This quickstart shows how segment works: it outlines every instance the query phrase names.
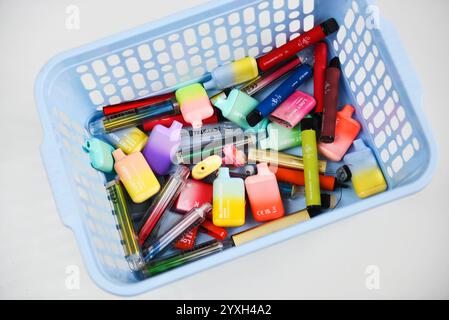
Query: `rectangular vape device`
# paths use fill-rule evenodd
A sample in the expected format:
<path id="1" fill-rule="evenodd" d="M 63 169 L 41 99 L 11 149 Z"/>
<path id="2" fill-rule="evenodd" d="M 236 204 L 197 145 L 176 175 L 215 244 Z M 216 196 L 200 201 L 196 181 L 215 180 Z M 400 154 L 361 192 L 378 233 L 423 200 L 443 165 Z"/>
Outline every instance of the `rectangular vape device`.
<path id="1" fill-rule="evenodd" d="M 213 189 L 212 185 L 198 180 L 188 179 L 186 184 L 180 193 L 172 209 L 177 212 L 184 214 L 190 212 L 193 208 L 202 206 L 206 202 L 212 203 Z"/>
<path id="2" fill-rule="evenodd" d="M 298 125 L 302 119 L 312 111 L 316 104 L 315 99 L 311 96 L 298 90 L 297 90 L 278 108 L 270 115 L 269 119 L 274 122 L 284 127 L 291 129 Z"/>
<path id="3" fill-rule="evenodd" d="M 243 179 L 237 178 L 231 178 L 229 174 L 229 168 L 220 168 L 218 176 L 213 185 L 213 222 L 216 226 L 225 227 L 239 227 L 245 225 L 245 188 Z"/>

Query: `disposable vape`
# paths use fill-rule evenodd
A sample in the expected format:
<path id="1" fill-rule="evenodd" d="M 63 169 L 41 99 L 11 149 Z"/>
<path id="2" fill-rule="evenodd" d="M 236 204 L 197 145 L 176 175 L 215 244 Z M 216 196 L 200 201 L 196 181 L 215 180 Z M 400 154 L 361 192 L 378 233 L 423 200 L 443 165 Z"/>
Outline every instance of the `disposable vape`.
<path id="1" fill-rule="evenodd" d="M 264 222 L 280 218 L 280 217 L 284 216 L 284 209 L 276 177 L 268 168 L 266 163 L 257 164 L 257 175 L 246 178 L 245 182 L 245 186 L 251 207 L 254 219 L 259 222 Z"/>
<path id="2" fill-rule="evenodd" d="M 177 249 L 182 250 L 184 251 L 193 249 L 195 245 L 196 238 L 198 233 L 199 227 L 195 227 L 189 231 L 184 234 L 180 239 L 175 242 L 174 247 Z"/>
<path id="3" fill-rule="evenodd" d="M 211 184 L 206 183 L 192 179 L 188 179 L 186 185 L 181 191 L 173 207 L 173 210 L 179 213 L 186 213 L 190 211 L 194 208 L 200 207 L 205 203 L 212 203 L 213 193 L 213 188 Z"/>
<path id="4" fill-rule="evenodd" d="M 306 196 L 306 203 L 308 212 L 313 214 L 321 211 L 321 195 L 319 175 L 316 129 L 316 122 L 314 118 L 307 118 L 301 121 L 302 134 L 302 147 L 304 167 L 305 186 Z"/>
<path id="5" fill-rule="evenodd" d="M 201 207 L 192 209 L 192 211 L 187 214 L 175 225 L 169 230 L 146 250 L 144 260 L 148 262 L 153 259 L 158 255 L 159 255 L 169 248 L 169 246 L 175 242 L 188 232 L 193 229 L 199 226 L 206 218 L 206 214 L 212 210 L 212 207 L 210 203 L 204 203 Z"/>
<path id="6" fill-rule="evenodd" d="M 89 128 L 92 135 L 101 135 L 105 133 L 108 133 L 123 129 L 129 128 L 142 125 L 144 121 L 162 116 L 173 115 L 179 114 L 179 105 L 175 99 L 171 99 L 152 105 L 143 108 L 133 109 L 104 117 L 96 121 L 90 123 L 90 127 Z"/>
<path id="7" fill-rule="evenodd" d="M 383 192 L 387 189 L 387 184 L 382 172 L 379 167 L 375 157 L 371 150 L 364 144 L 363 140 L 356 140 L 353 144 L 353 151 L 345 156 L 344 159 L 345 164 L 349 167 L 352 175 L 352 182 L 354 190 L 358 197 L 363 199 L 377 194 Z"/>
<path id="8" fill-rule="evenodd" d="M 296 69 L 295 69 L 287 79 L 266 98 L 258 104 L 255 110 L 252 111 L 246 118 L 249 125 L 253 127 L 260 123 L 263 119 L 267 117 L 278 107 L 301 85 L 312 76 L 312 68 L 307 64 L 303 64 Z"/>
<path id="9" fill-rule="evenodd" d="M 297 147 L 301 145 L 301 132 L 299 126 L 291 129 L 286 128 L 276 123 L 270 123 L 267 128 L 267 138 L 259 141 L 260 148 L 266 150 L 264 149 L 269 149 L 277 151 L 281 151 Z"/>
<path id="10" fill-rule="evenodd" d="M 324 143 L 320 143 L 318 146 L 319 152 L 328 159 L 335 162 L 340 162 L 351 146 L 353 142 L 361 131 L 361 125 L 356 120 L 352 119 L 355 110 L 351 105 L 346 105 L 343 110 L 337 113 L 336 127 L 335 132 L 335 138 L 334 142 L 330 144 Z"/>
<path id="11" fill-rule="evenodd" d="M 160 190 L 160 185 L 153 172 L 143 156 L 140 152 L 135 152 L 127 156 L 124 153 L 121 149 L 117 149 L 112 153 L 115 160 L 115 164 L 114 167 L 121 181 L 125 187 L 133 202 L 137 203 L 141 203 L 150 198 Z"/>
<path id="12" fill-rule="evenodd" d="M 298 186 L 293 184 L 280 182 L 279 184 L 279 188 L 282 195 L 293 200 L 297 199 L 300 197 L 305 197 L 305 190 L 303 186 Z M 321 198 L 322 205 L 321 206 L 323 210 L 334 209 L 337 205 L 338 201 L 336 196 L 328 194 L 322 193 Z"/>
<path id="13" fill-rule="evenodd" d="M 339 89 L 339 85 L 341 74 L 341 67 L 339 57 L 335 57 L 337 58 L 332 59 L 326 72 L 326 76 L 324 96 L 324 105 L 320 138 L 321 143 L 333 143 L 335 139 L 336 118 L 337 114 L 338 105 Z"/>
<path id="14" fill-rule="evenodd" d="M 225 228 L 214 225 L 211 221 L 205 220 L 200 226 L 199 232 L 200 231 L 216 239 L 221 241 L 225 239 L 227 236 L 227 232 Z"/>
<path id="15" fill-rule="evenodd" d="M 113 213 L 116 223 L 116 227 L 119 232 L 126 259 L 131 270 L 136 271 L 141 270 L 145 265 L 137 239 L 137 237 L 128 210 L 123 189 L 119 181 L 115 180 L 106 184 L 106 188 L 108 193 L 108 197 L 113 207 Z"/>
<path id="16" fill-rule="evenodd" d="M 249 164 L 245 165 L 246 166 L 235 168 L 237 167 L 230 167 L 229 170 L 230 176 L 235 178 L 239 178 L 246 179 L 246 178 L 257 174 L 257 169 L 256 165 Z"/>
<path id="17" fill-rule="evenodd" d="M 269 119 L 274 122 L 286 128 L 291 129 L 299 125 L 300 121 L 308 115 L 312 111 L 316 104 L 315 99 L 311 96 L 301 91 L 297 90 L 270 115 Z"/>
<path id="18" fill-rule="evenodd" d="M 269 151 L 251 148 L 248 153 L 248 163 L 251 164 L 260 163 L 267 163 L 272 166 L 276 166 L 286 168 L 300 170 L 304 170 L 304 163 L 303 158 L 289 154 L 273 151 Z M 319 172 L 324 173 L 326 172 L 327 165 L 327 161 L 322 161 L 318 161 Z"/>
<path id="19" fill-rule="evenodd" d="M 284 168 L 273 166 L 269 166 L 269 170 L 275 174 L 278 181 L 289 183 L 299 186 L 305 186 L 305 178 L 304 171 L 293 169 Z M 347 188 L 347 186 L 340 182 L 333 176 L 319 175 L 320 188 L 327 191 L 334 191 L 338 188 Z"/>
<path id="20" fill-rule="evenodd" d="M 181 88 L 176 91 L 176 98 L 179 104 L 182 115 L 185 121 L 191 124 L 193 128 L 200 128 L 203 124 L 203 120 L 211 117 L 214 113 L 214 111 L 206 91 L 202 85 L 198 83 Z"/>
<path id="21" fill-rule="evenodd" d="M 249 113 L 255 109 L 259 103 L 259 101 L 252 97 L 254 95 L 269 85 L 282 77 L 299 65 L 302 61 L 298 58 L 295 59 L 278 69 L 258 77 L 240 89 L 234 89 L 227 95 L 222 95 L 214 101 L 214 105 L 221 110 L 223 117 L 231 121 L 244 129 L 249 129 L 251 128 L 246 119 Z M 259 130 L 265 129 L 269 121 L 266 120 L 259 123 L 254 129 Z"/>
<path id="22" fill-rule="evenodd" d="M 164 102 L 171 99 L 175 98 L 174 93 L 167 93 L 169 94 L 160 95 L 152 97 L 121 103 L 115 105 L 103 106 L 102 111 L 104 116 L 107 116 L 120 113 L 126 111 L 137 109 L 144 108 Z"/>
<path id="23" fill-rule="evenodd" d="M 229 168 L 219 168 L 219 174 L 213 185 L 213 223 L 218 226 L 223 227 L 239 227 L 244 225 L 245 221 L 245 193 L 244 180 L 237 178 L 231 178 L 229 174 Z"/>
<path id="24" fill-rule="evenodd" d="M 320 42 L 315 46 L 314 53 L 315 62 L 314 67 L 314 95 L 316 103 L 315 113 L 321 116 L 323 111 L 324 99 L 324 91 L 326 74 L 327 64 L 327 54 L 328 48 L 326 42 Z"/>
<path id="25" fill-rule="evenodd" d="M 161 273 L 200 259 L 222 251 L 232 247 L 233 245 L 232 241 L 227 241 L 221 242 L 214 240 L 197 246 L 191 250 L 185 252 L 177 253 L 173 254 L 166 258 L 155 261 L 150 262 L 147 266 L 143 273 L 147 277 L 156 275 Z"/>
<path id="26" fill-rule="evenodd" d="M 259 73 L 256 60 L 251 57 L 246 57 L 241 59 L 216 68 L 211 72 L 211 78 L 208 82 L 204 83 L 204 87 L 208 90 L 213 89 L 223 89 L 233 87 L 233 86 L 247 82 L 257 77 Z"/>
<path id="27" fill-rule="evenodd" d="M 142 153 L 150 166 L 155 173 L 159 175 L 166 175 L 169 171 L 173 163 L 175 163 L 175 155 L 179 148 L 181 141 L 181 134 L 182 124 L 176 121 L 175 120 L 169 128 L 159 125 L 152 130 L 147 143 Z"/>
<path id="28" fill-rule="evenodd" d="M 192 125 L 183 119 L 182 113 L 177 115 L 171 115 L 159 117 L 155 119 L 151 119 L 143 121 L 143 127 L 144 131 L 149 132 L 147 131 L 152 131 L 155 126 L 160 125 L 167 127 L 170 127 L 174 121 L 181 123 L 184 127 L 188 127 Z M 215 112 L 212 116 L 208 118 L 203 120 L 203 124 L 214 124 L 218 123 L 218 114 L 219 113 Z"/>
<path id="29" fill-rule="evenodd" d="M 184 186 L 190 173 L 189 168 L 182 166 L 178 166 L 157 196 L 143 218 L 140 224 L 138 236 L 141 247 L 146 241 L 154 230 L 154 234 L 157 234 L 158 227 L 157 225 L 164 213 L 169 209 Z"/>
<path id="30" fill-rule="evenodd" d="M 274 233 L 288 228 L 309 220 L 319 215 L 319 212 L 311 213 L 305 210 L 281 218 L 279 219 L 268 222 L 253 228 L 234 235 L 231 238 L 235 246 L 240 246 L 255 240 Z"/>
<path id="31" fill-rule="evenodd" d="M 329 19 L 307 32 L 305 32 L 298 37 L 288 42 L 282 46 L 257 59 L 258 66 L 260 70 L 265 71 L 293 56 L 304 49 L 315 44 L 334 32 L 338 31 L 339 26 L 335 19 Z"/>
<path id="32" fill-rule="evenodd" d="M 149 137 L 142 131 L 136 127 L 124 129 L 117 131 L 104 135 L 103 137 L 116 148 L 122 149 L 125 154 L 130 154 L 134 152 L 140 152 L 144 147 Z"/>
<path id="33" fill-rule="evenodd" d="M 112 154 L 114 148 L 110 145 L 99 139 L 95 138 L 90 139 L 86 140 L 83 146 L 83 150 L 88 153 L 92 167 L 98 170 L 103 172 L 108 173 L 112 172 L 114 168 L 114 160 Z"/>
<path id="34" fill-rule="evenodd" d="M 222 165 L 223 161 L 221 157 L 217 155 L 212 155 L 214 156 L 210 156 L 197 164 L 193 167 L 192 172 L 192 177 L 196 180 L 202 180 L 204 179 L 218 170 Z"/>

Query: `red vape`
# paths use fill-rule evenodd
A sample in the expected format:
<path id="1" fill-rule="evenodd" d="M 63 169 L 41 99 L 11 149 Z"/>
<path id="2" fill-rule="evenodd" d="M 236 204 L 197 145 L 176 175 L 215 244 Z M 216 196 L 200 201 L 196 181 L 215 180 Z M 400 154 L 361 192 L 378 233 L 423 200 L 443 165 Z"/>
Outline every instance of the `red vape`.
<path id="1" fill-rule="evenodd" d="M 186 185 L 182 190 L 177 199 L 174 206 L 173 205 L 173 210 L 179 213 L 183 213 L 184 214 L 190 212 L 193 208 L 197 208 L 202 206 L 206 202 L 212 203 L 213 191 L 213 186 L 210 184 L 204 182 L 191 179 L 188 179 Z"/>
<path id="2" fill-rule="evenodd" d="M 199 227 L 197 227 L 188 232 L 180 239 L 174 244 L 174 247 L 180 250 L 190 250 L 195 246 L 195 242 L 197 235 Z"/>
<path id="3" fill-rule="evenodd" d="M 308 47 L 315 44 L 329 35 L 335 32 L 339 29 L 339 25 L 333 18 L 326 21 L 307 32 L 304 33 L 298 37 L 288 42 L 282 46 L 257 59 L 259 70 L 266 71 L 270 69 Z"/>
<path id="4" fill-rule="evenodd" d="M 214 225 L 211 221 L 207 220 L 205 220 L 200 226 L 200 232 L 203 232 L 212 237 L 220 241 L 224 240 L 227 236 L 227 232 L 225 228 L 217 226 Z"/>
<path id="5" fill-rule="evenodd" d="M 326 42 L 320 42 L 315 46 L 314 55 L 315 60 L 314 69 L 314 97 L 316 101 L 316 105 L 315 112 L 320 115 L 323 111 L 324 99 L 324 95 L 325 77 L 327 66 L 327 52 L 328 48 Z"/>
<path id="6" fill-rule="evenodd" d="M 118 104 L 114 105 L 106 106 L 103 107 L 103 112 L 104 116 L 112 115 L 118 113 L 130 110 L 146 107 L 163 102 L 170 99 L 175 99 L 175 93 L 171 93 L 142 99 Z"/>
<path id="7" fill-rule="evenodd" d="M 341 67 L 339 58 L 335 56 L 330 62 L 329 67 L 326 71 L 326 77 L 324 95 L 324 105 L 320 141 L 323 143 L 333 143 L 335 139 L 335 134 L 337 114 L 338 101 L 339 93 L 339 85 L 341 74 Z"/>
<path id="8" fill-rule="evenodd" d="M 185 121 L 181 113 L 178 115 L 172 116 L 168 116 L 155 119 L 150 119 L 146 121 L 144 121 L 143 126 L 144 131 L 150 131 L 157 125 L 162 125 L 166 127 L 170 127 L 173 122 L 176 121 L 181 123 L 185 127 L 189 127 L 192 125 L 191 124 Z M 214 110 L 214 114 L 209 118 L 203 120 L 202 123 L 205 124 L 213 124 L 218 123 L 218 115 L 216 110 Z"/>

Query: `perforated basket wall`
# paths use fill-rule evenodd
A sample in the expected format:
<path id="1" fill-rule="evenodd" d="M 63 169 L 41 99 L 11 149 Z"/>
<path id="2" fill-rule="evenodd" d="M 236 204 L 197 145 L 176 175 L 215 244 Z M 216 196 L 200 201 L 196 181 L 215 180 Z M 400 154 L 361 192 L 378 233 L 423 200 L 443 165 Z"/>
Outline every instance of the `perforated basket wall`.
<path id="1" fill-rule="evenodd" d="M 378 15 L 378 9 L 372 1 L 328 0 L 285 0 L 263 1 L 235 0 L 215 2 L 98 42 L 57 56 L 44 67 L 36 82 L 36 98 L 45 133 L 42 154 L 57 205 L 64 224 L 73 229 L 90 274 L 101 287 L 111 292 L 122 295 L 136 294 L 299 234 L 417 191 L 430 181 L 436 162 L 436 150 L 429 128 L 421 111 L 421 89 L 391 26 Z M 340 32 L 328 38 L 331 54 L 339 56 L 343 65 L 344 85 L 341 90 L 341 103 L 352 103 L 356 107 L 358 120 L 363 124 L 363 138 L 374 150 L 389 183 L 390 191 L 360 202 L 350 191 L 345 193 L 342 207 L 329 214 L 254 242 L 243 247 L 233 249 L 150 279 L 139 281 L 132 275 L 125 261 L 104 186 L 104 176 L 91 168 L 88 158 L 81 147 L 87 134 L 84 128 L 89 116 L 101 106 L 173 90 L 182 85 L 203 80 L 206 73 L 217 66 L 248 55 L 257 56 L 267 52 L 306 31 L 329 17 L 335 17 L 341 26 Z"/>

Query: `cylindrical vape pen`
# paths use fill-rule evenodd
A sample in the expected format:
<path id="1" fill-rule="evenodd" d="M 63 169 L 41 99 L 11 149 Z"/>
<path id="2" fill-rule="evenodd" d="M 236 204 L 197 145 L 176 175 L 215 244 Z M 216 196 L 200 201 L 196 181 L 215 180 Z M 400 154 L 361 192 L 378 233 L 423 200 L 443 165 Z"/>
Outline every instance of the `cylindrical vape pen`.
<path id="1" fill-rule="evenodd" d="M 232 237 L 233 244 L 237 247 L 247 243 L 282 230 L 293 226 L 298 224 L 309 220 L 320 214 L 319 212 L 311 213 L 306 210 L 301 211 L 281 218 L 270 222 L 268 222 L 253 228 L 234 235 Z"/>
<path id="2" fill-rule="evenodd" d="M 201 207 L 192 209 L 189 213 L 184 216 L 180 221 L 169 230 L 160 238 L 147 249 L 145 256 L 145 261 L 148 262 L 168 248 L 170 244 L 172 244 L 182 237 L 186 233 L 200 225 L 206 218 L 206 214 L 212 210 L 212 205 L 209 203 L 204 203 Z"/>
<path id="3" fill-rule="evenodd" d="M 125 252 L 125 256 L 131 270 L 136 271 L 142 269 L 145 265 L 137 239 L 133 224 L 128 212 L 125 195 L 122 186 L 117 179 L 106 184 L 106 188 L 108 193 L 108 197 L 112 204 L 113 208 L 113 213 L 120 236 L 122 245 Z"/>
<path id="4" fill-rule="evenodd" d="M 101 135 L 105 133 L 113 132 L 118 130 L 142 125 L 144 121 L 150 119 L 162 116 L 179 114 L 180 111 L 178 103 L 174 99 L 170 99 L 157 104 L 152 105 L 142 108 L 134 109 L 104 117 L 94 122 L 90 123 L 89 129 L 92 135 Z"/>
<path id="5" fill-rule="evenodd" d="M 139 244 L 142 246 L 153 231 L 159 229 L 155 226 L 160 220 L 162 216 L 171 205 L 179 194 L 181 190 L 184 186 L 191 171 L 186 166 L 178 166 L 165 185 L 154 200 L 152 204 L 145 214 L 140 224 L 138 237 L 139 239 Z"/>
<path id="6" fill-rule="evenodd" d="M 233 245 L 232 241 L 227 241 L 221 242 L 213 240 L 195 247 L 191 250 L 179 253 L 176 253 L 168 257 L 163 259 L 150 262 L 142 273 L 146 276 L 154 276 L 161 273 L 175 268 L 183 265 L 197 260 L 204 257 L 217 253 L 232 247 Z"/>
<path id="7" fill-rule="evenodd" d="M 267 117 L 278 107 L 302 84 L 308 79 L 312 76 L 313 71 L 310 65 L 306 64 L 303 64 L 293 71 L 291 75 L 276 89 L 255 108 L 246 118 L 247 121 L 250 126 L 255 127 L 259 123 L 265 118 Z"/>
<path id="8" fill-rule="evenodd" d="M 339 85 L 341 73 L 340 67 L 341 69 L 340 61 L 338 57 L 331 60 L 329 67 L 326 71 L 326 76 L 324 96 L 324 105 L 321 130 L 320 141 L 329 144 L 334 142 L 335 138 L 335 134 L 337 113 L 339 92 Z"/>
<path id="9" fill-rule="evenodd" d="M 316 120 L 313 118 L 307 118 L 301 121 L 302 137 L 302 145 L 304 168 L 306 198 L 307 211 L 311 214 L 315 214 L 321 212 L 321 195 L 318 164 L 318 153 L 316 137 Z"/>
<path id="10" fill-rule="evenodd" d="M 304 162 L 302 157 L 296 156 L 284 153 L 271 151 L 262 150 L 251 148 L 248 153 L 248 163 L 253 164 L 257 162 L 267 163 L 273 166 L 277 166 L 285 168 L 300 170 L 304 170 Z M 327 166 L 327 161 L 318 161 L 317 164 L 321 173 L 325 173 Z"/>
<path id="11" fill-rule="evenodd" d="M 302 50 L 318 42 L 339 29 L 339 26 L 335 19 L 330 19 L 317 26 L 309 31 L 304 33 L 295 39 L 288 42 L 282 46 L 257 59 L 257 62 L 260 70 L 265 71 L 293 56 Z"/>
<path id="12" fill-rule="evenodd" d="M 144 108 L 157 104 L 161 103 L 170 99 L 175 98 L 175 93 L 169 93 L 167 94 L 151 97 L 122 103 L 108 106 L 104 106 L 102 110 L 104 116 L 107 116 L 135 109 Z"/>
<path id="13" fill-rule="evenodd" d="M 324 95 L 325 77 L 327 66 L 327 52 L 328 48 L 326 42 L 320 42 L 315 46 L 314 55 L 315 60 L 314 69 L 314 97 L 316 101 L 316 105 L 315 112 L 320 115 L 323 111 L 324 99 Z"/>

